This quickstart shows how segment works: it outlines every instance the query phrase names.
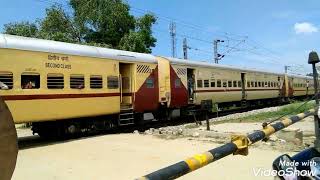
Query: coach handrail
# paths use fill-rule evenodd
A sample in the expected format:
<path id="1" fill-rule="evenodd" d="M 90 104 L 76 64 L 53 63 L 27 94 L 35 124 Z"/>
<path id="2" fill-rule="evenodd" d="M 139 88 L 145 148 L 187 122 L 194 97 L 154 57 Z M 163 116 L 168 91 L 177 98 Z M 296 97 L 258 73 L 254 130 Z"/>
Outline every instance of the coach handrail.
<path id="1" fill-rule="evenodd" d="M 283 118 L 281 121 L 267 125 L 260 130 L 255 131 L 252 133 L 247 135 L 232 136 L 230 142 L 219 147 L 213 149 L 201 154 L 197 154 L 185 160 L 156 171 L 144 176 L 137 179 L 138 180 L 160 180 L 175 179 L 193 171 L 209 164 L 231 154 L 248 155 L 248 146 L 249 146 L 268 137 L 276 132 L 289 126 L 307 117 L 315 114 L 315 109 L 310 109 L 310 110 L 288 118 Z"/>

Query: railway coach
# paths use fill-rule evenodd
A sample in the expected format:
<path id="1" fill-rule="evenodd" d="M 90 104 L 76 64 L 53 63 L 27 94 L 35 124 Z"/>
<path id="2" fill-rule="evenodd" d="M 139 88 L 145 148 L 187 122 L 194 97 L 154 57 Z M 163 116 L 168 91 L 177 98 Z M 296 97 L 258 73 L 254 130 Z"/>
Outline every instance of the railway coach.
<path id="1" fill-rule="evenodd" d="M 158 107 L 158 78 L 157 61 L 155 57 L 150 55 L 72 44 L 6 35 L 1 34 L 0 39 L 0 82 L 7 87 L 1 90 L 1 96 L 7 103 L 13 115 L 15 123 L 32 123 L 33 131 L 43 136 L 60 135 L 67 133 L 75 133 L 85 129 L 103 129 L 121 125 L 134 124 L 134 112 L 137 114 L 145 112 L 155 111 Z M 105 120 L 85 119 L 81 117 L 97 117 L 106 115 Z"/>
<path id="2" fill-rule="evenodd" d="M 244 107 L 257 104 L 285 101 L 296 96 L 303 97 L 313 95 L 311 79 L 306 77 L 288 76 L 284 74 L 244 69 L 207 63 L 155 56 L 151 55 L 89 46 L 0 34 L 0 80 L 1 86 L 0 95 L 7 103 L 13 115 L 15 123 L 31 123 L 33 131 L 41 136 L 60 136 L 94 130 L 102 130 L 119 126 L 138 124 L 151 120 L 158 120 L 181 115 L 188 108 L 197 108 L 205 101 L 210 101 L 218 105 L 220 109 L 234 107 Z"/>
<path id="3" fill-rule="evenodd" d="M 264 104 L 288 102 L 290 98 L 302 97 L 306 97 L 314 94 L 313 81 L 311 77 L 301 76 L 295 76 L 279 73 L 241 68 L 196 61 L 189 61 L 172 58 L 168 58 L 175 73 L 170 79 L 178 78 L 176 82 L 180 79 L 183 83 L 188 90 L 188 103 L 190 104 L 201 105 L 202 100 L 203 101 L 209 100 L 216 104 L 218 104 L 221 109 L 228 109 L 234 107 L 242 107 L 253 106 L 259 104 Z M 194 75 L 194 84 L 187 84 L 188 82 Z M 190 88 L 194 88 L 191 91 Z"/>

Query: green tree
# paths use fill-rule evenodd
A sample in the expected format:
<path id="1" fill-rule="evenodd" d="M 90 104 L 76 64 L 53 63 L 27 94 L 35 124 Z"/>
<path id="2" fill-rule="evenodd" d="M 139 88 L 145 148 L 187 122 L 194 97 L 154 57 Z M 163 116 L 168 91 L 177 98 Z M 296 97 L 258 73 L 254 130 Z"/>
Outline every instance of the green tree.
<path id="1" fill-rule="evenodd" d="M 152 35 L 152 26 L 156 21 L 155 15 L 147 14 L 137 19 L 129 13 L 130 6 L 121 0 L 89 0 L 85 1 L 75 0 L 71 0 L 70 4 L 73 8 L 75 12 L 75 22 L 80 28 L 80 32 L 84 35 L 83 37 L 87 43 L 95 43 L 106 44 L 114 48 L 131 51 L 146 53 L 151 53 L 151 48 L 155 46 L 156 39 Z"/>
<path id="2" fill-rule="evenodd" d="M 118 46 L 119 42 L 123 36 L 131 30 L 135 28 L 135 18 L 129 14 L 129 5 L 124 3 L 120 0 L 89 0 L 85 1 L 75 0 L 71 0 L 70 3 L 74 10 L 75 18 L 76 23 L 78 24 L 80 28 L 82 33 L 85 34 L 84 38 L 86 42 L 90 43 L 92 42 L 109 44 L 115 48 Z"/>
<path id="3" fill-rule="evenodd" d="M 58 5 L 54 5 L 49 8 L 46 9 L 46 17 L 42 20 L 39 21 L 40 26 L 39 37 L 50 40 L 60 41 L 73 43 L 80 42 L 81 38 L 80 37 L 79 30 L 74 26 L 73 19 L 69 16 L 67 14 L 62 8 L 62 7 Z"/>
<path id="4" fill-rule="evenodd" d="M 35 37 L 52 40 L 74 43 L 78 43 L 119 49 L 144 53 L 151 53 L 152 49 L 151 48 L 155 46 L 156 40 L 152 35 L 152 25 L 156 23 L 156 17 L 151 14 L 147 14 L 141 17 L 136 18 L 130 14 L 130 9 L 129 5 L 121 0 L 89 0 L 85 1 L 81 0 L 69 0 L 74 13 L 72 16 L 68 15 L 62 7 L 58 5 L 54 5 L 46 9 L 46 15 L 44 19 L 37 20 L 36 23 L 23 22 L 19 23 L 12 23 L 5 25 L 5 29 L 4 33 L 30 37 Z"/>
<path id="5" fill-rule="evenodd" d="M 37 25 L 34 23 L 32 23 L 25 21 L 17 23 L 13 23 L 5 24 L 4 27 L 4 33 L 7 34 L 22 36 L 27 37 L 37 37 L 38 31 L 39 31 Z"/>
<path id="6" fill-rule="evenodd" d="M 120 41 L 119 45 L 119 49 L 138 52 L 151 53 L 152 51 L 151 47 L 155 47 L 156 40 L 152 35 L 152 29 L 151 31 L 152 25 L 156 22 L 156 18 L 154 15 L 150 14 L 146 14 L 136 20 L 136 27 L 135 31 L 131 31 L 123 37 Z"/>

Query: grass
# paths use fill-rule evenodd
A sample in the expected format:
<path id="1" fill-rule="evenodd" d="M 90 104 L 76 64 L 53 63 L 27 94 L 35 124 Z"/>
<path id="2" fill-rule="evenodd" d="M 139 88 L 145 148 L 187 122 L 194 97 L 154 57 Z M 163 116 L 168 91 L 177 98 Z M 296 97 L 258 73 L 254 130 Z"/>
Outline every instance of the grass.
<path id="1" fill-rule="evenodd" d="M 269 112 L 264 112 L 239 118 L 225 121 L 223 122 L 262 122 L 279 118 L 283 116 L 287 117 L 301 113 L 311 109 L 314 108 L 315 104 L 314 100 L 310 102 L 304 104 L 304 102 L 298 102 L 283 106 L 277 111 Z"/>

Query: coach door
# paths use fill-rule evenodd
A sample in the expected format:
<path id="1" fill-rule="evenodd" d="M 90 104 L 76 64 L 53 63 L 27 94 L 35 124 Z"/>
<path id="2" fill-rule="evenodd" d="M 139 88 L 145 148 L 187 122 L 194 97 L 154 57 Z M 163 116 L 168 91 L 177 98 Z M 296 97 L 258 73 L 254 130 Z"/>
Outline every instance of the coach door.
<path id="1" fill-rule="evenodd" d="M 195 84 L 195 80 L 194 69 L 189 69 L 188 67 L 187 72 L 187 78 L 188 94 L 188 99 L 190 104 L 193 104 L 194 102 L 194 98 L 195 98 L 194 94 Z"/>
<path id="2" fill-rule="evenodd" d="M 163 103 L 165 104 L 166 102 L 168 107 L 170 106 L 171 98 L 171 93 L 170 74 L 170 64 L 169 60 L 165 59 L 166 58 L 157 57 L 158 63 L 158 72 L 159 92 L 159 102 Z"/>
<path id="3" fill-rule="evenodd" d="M 132 100 L 133 102 L 132 95 L 132 77 L 133 71 L 132 69 L 133 65 L 131 64 L 125 63 L 121 63 L 119 64 L 120 80 L 121 78 L 120 85 L 120 97 L 121 105 L 132 105 Z"/>
<path id="4" fill-rule="evenodd" d="M 241 81 L 242 95 L 242 100 L 246 100 L 246 88 L 245 90 L 246 82 L 246 73 L 241 73 Z"/>

